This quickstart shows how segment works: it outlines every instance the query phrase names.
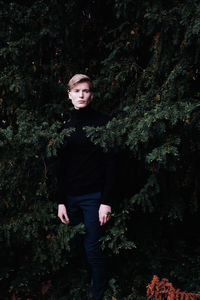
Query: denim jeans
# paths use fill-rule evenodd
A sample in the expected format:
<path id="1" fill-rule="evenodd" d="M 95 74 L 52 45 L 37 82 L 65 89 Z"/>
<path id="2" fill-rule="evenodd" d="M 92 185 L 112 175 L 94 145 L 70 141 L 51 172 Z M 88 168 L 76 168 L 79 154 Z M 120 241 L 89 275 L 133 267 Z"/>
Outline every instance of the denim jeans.
<path id="1" fill-rule="evenodd" d="M 102 235 L 102 229 L 99 222 L 99 212 L 101 193 L 97 192 L 79 196 L 67 196 L 67 206 L 68 214 L 70 222 L 73 226 L 77 225 L 83 222 L 85 227 L 86 232 L 84 236 L 83 241 L 86 257 L 90 268 L 91 273 L 92 285 L 92 292 L 94 300 L 99 300 L 103 299 L 103 295 L 106 288 L 107 282 L 107 273 L 105 260 L 102 252 L 101 247 L 99 240 Z"/>

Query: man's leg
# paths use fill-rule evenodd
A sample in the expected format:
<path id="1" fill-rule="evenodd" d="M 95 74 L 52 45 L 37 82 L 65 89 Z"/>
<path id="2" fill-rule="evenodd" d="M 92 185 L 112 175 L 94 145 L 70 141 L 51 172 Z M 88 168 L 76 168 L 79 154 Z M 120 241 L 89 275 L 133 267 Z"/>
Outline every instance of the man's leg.
<path id="1" fill-rule="evenodd" d="M 79 205 L 79 201 L 77 198 L 77 197 L 72 196 L 68 196 L 67 201 L 67 211 L 71 225 L 74 226 L 78 225 L 84 221 L 83 217 L 83 213 Z M 85 252 L 83 242 L 83 235 L 77 234 L 76 235 L 72 241 L 72 249 L 74 248 L 76 253 L 82 258 L 84 258 L 84 264 L 86 260 L 85 256 Z"/>
<path id="2" fill-rule="evenodd" d="M 94 300 L 99 300 L 103 299 L 103 295 L 106 288 L 107 283 L 108 279 L 106 266 L 104 257 L 102 252 L 101 245 L 99 241 L 102 235 L 102 229 L 99 222 L 100 193 L 95 193 L 91 199 L 92 194 L 89 195 L 89 199 L 83 199 L 81 202 L 81 207 L 83 211 L 84 217 L 84 221 L 86 232 L 84 239 L 84 243 L 87 259 L 91 269 L 92 280 L 93 286 L 92 284 L 92 289 Z"/>

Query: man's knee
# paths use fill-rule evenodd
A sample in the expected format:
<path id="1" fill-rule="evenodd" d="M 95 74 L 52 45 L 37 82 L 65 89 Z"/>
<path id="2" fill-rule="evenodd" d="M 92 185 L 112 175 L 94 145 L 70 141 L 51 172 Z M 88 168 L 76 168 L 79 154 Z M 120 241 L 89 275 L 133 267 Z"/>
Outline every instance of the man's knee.
<path id="1" fill-rule="evenodd" d="M 104 262 L 104 258 L 101 247 L 100 246 L 99 244 L 98 247 L 94 247 L 86 246 L 85 249 L 87 258 L 89 263 L 91 264 L 96 263 L 100 263 Z"/>

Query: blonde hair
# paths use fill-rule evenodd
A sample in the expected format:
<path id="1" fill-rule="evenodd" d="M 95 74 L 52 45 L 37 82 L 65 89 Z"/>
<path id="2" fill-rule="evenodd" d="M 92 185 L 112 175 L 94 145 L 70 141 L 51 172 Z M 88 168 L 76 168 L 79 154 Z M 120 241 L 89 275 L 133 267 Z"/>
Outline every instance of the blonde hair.
<path id="1" fill-rule="evenodd" d="M 88 82 L 90 86 L 91 89 L 91 85 L 92 83 L 90 77 L 86 75 L 82 74 L 75 74 L 69 81 L 67 85 L 68 85 L 69 90 L 70 90 L 77 84 L 83 82 Z"/>

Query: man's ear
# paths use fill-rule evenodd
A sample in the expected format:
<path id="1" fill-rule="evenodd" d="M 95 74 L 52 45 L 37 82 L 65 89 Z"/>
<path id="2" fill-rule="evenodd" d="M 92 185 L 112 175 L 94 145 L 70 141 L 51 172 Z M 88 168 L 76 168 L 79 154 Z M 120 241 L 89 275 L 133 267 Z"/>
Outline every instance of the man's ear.
<path id="1" fill-rule="evenodd" d="M 71 94 L 69 90 L 68 93 L 68 97 L 71 101 Z"/>

